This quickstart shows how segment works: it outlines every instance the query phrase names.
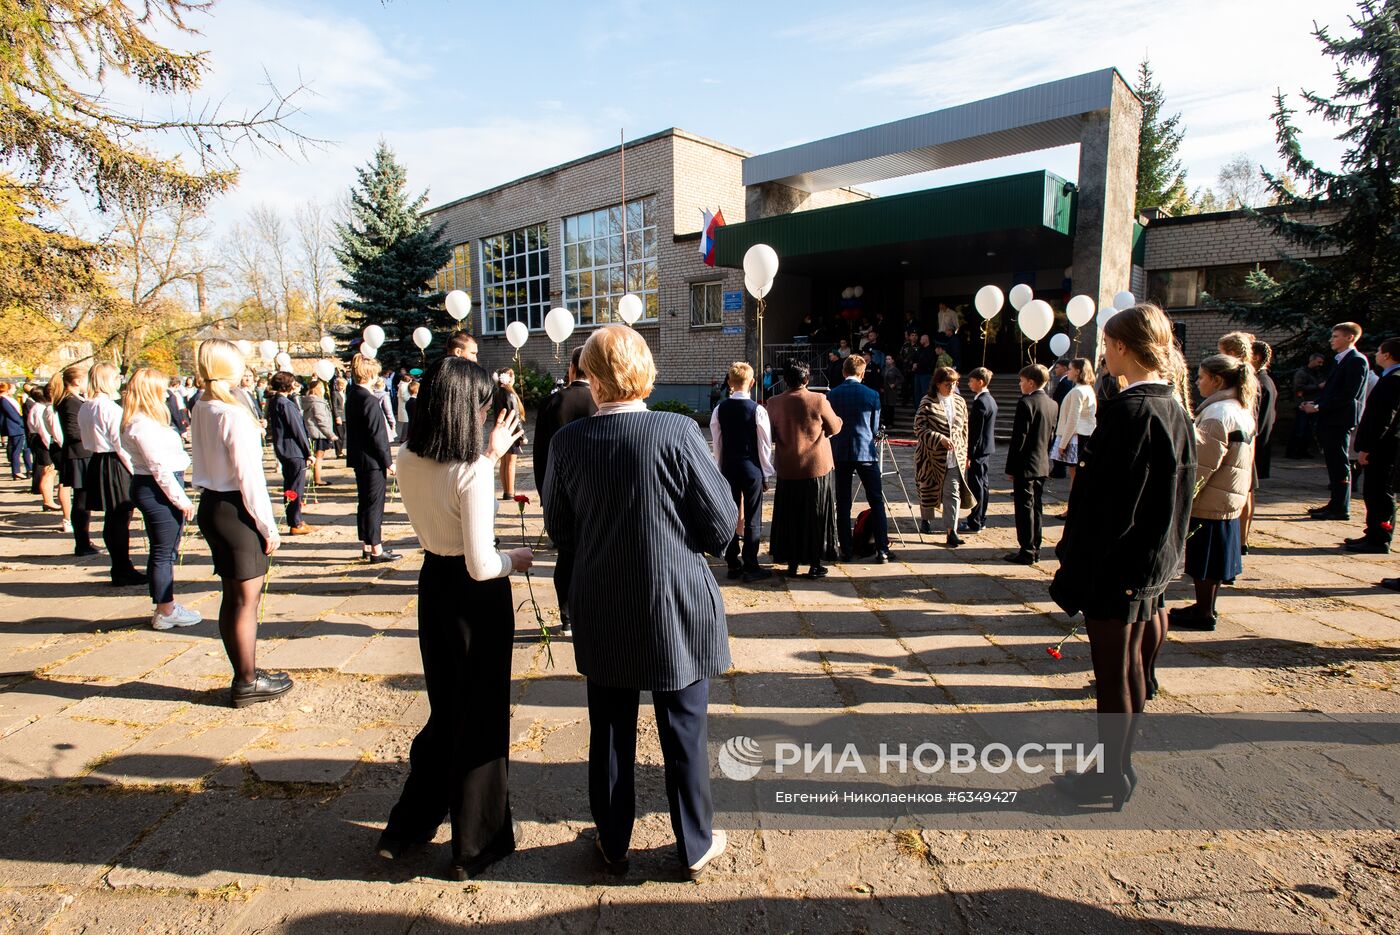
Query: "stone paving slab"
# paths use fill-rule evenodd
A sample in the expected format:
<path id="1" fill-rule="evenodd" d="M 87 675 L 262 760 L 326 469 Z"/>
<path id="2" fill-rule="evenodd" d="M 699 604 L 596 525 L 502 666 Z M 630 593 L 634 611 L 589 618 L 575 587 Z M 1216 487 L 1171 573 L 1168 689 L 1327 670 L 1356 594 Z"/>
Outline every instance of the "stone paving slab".
<path id="1" fill-rule="evenodd" d="M 866 831 L 804 832 L 740 829 L 701 885 L 678 881 L 653 713 L 642 699 L 633 876 L 620 887 L 605 879 L 594 862 L 586 788 L 588 723 L 570 641 L 556 638 L 549 670 L 532 620 L 521 614 L 512 655 L 512 805 L 522 825 L 518 852 L 469 885 L 443 883 L 447 834 L 395 866 L 375 860 L 371 847 L 401 787 L 409 744 L 428 716 L 416 632 L 417 553 L 398 501 L 391 502 L 386 538 L 407 555 L 393 567 L 357 563 L 350 487 L 339 485 L 307 508 L 316 534 L 289 542 L 274 565 L 258 664 L 293 669 L 298 686 L 282 700 L 237 711 L 227 707 L 228 665 L 216 632 L 217 590 L 202 541 L 190 541 L 176 590 L 210 619 L 187 632 L 150 632 L 144 593 L 108 589 L 100 562 L 70 563 L 56 530 L 0 539 L 0 781 L 0 931 L 432 932 L 477 925 L 488 931 L 957 932 L 1392 931 L 1400 918 L 1400 838 L 1389 832 L 1068 831 L 1054 823 L 1022 831 L 923 831 L 903 823 Z M 735 669 L 711 682 L 711 713 L 866 714 L 1092 708 L 1092 673 L 1082 633 L 1053 661 L 1043 651 L 1071 628 L 1045 594 L 1054 558 L 1028 569 L 999 561 L 1014 545 L 1005 490 L 995 491 L 989 531 L 956 551 L 910 535 L 891 565 L 834 565 L 828 579 L 732 583 L 713 559 L 730 624 Z M 1358 560 L 1331 548 L 1353 526 L 1294 522 L 1320 483 L 1318 466 L 1283 462 L 1265 493 L 1245 576 L 1223 594 L 1216 633 L 1174 633 L 1158 664 L 1163 689 L 1152 710 L 1195 713 L 1296 711 L 1400 713 L 1400 599 L 1374 588 L 1376 577 L 1400 573 L 1400 556 Z M 1378 775 L 1372 810 L 1394 804 L 1390 751 L 1341 745 L 1329 768 Z M 557 621 L 549 552 L 541 555 L 534 589 L 546 619 Z M 26 517 L 27 498 L 0 485 L 0 516 Z M 520 535 L 513 511 L 498 518 L 504 540 Z M 1189 600 L 1190 582 L 1173 584 L 1168 602 Z M 1268 782 L 1299 790 L 1306 781 L 1280 774 Z M 541 519 L 535 502 L 525 512 L 532 535 Z M 1046 556 L 1062 525 L 1048 521 Z"/>

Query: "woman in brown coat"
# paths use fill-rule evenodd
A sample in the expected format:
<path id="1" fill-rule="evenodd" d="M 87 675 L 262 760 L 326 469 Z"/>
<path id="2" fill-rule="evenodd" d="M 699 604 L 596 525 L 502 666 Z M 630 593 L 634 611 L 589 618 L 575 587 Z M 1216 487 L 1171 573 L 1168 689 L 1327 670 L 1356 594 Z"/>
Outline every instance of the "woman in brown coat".
<path id="1" fill-rule="evenodd" d="M 789 390 L 768 400 L 766 406 L 771 422 L 776 479 L 770 550 L 776 564 L 786 565 L 789 576 L 796 575 L 798 564 L 811 565 L 809 577 L 820 578 L 828 573 L 822 562 L 835 554 L 837 541 L 836 514 L 833 477 L 834 465 L 829 438 L 841 431 L 842 421 L 833 411 L 825 395 L 808 391 L 809 367 L 802 361 L 791 361 L 784 367 L 783 378 Z"/>
<path id="2" fill-rule="evenodd" d="M 933 520 L 941 506 L 949 547 L 956 547 L 964 541 L 956 534 L 960 506 L 973 506 L 975 501 L 966 482 L 966 467 L 968 463 L 968 412 L 966 402 L 957 389 L 960 374 L 952 367 L 940 367 L 935 373 L 929 391 L 920 404 L 915 417 L 915 435 L 917 443 L 915 454 L 916 480 L 919 491 L 922 533 L 931 533 Z"/>

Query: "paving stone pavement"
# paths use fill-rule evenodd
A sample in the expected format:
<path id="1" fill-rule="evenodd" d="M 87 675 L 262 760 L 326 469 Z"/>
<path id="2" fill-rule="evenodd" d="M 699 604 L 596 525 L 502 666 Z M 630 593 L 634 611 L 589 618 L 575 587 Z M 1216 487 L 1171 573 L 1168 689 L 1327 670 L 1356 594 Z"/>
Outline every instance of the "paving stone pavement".
<path id="1" fill-rule="evenodd" d="M 101 556 L 76 561 L 55 517 L 39 512 L 24 483 L 0 489 L 0 932 L 446 932 L 469 924 L 484 932 L 1400 932 L 1400 844 L 1392 831 L 956 831 L 910 827 L 832 831 L 736 830 L 714 870 L 698 884 L 676 882 L 653 722 L 643 706 L 637 826 L 629 884 L 609 883 L 594 866 L 586 794 L 586 707 L 568 640 L 555 639 L 549 669 L 532 621 L 520 615 L 513 663 L 512 804 L 523 826 L 519 851 L 470 884 L 444 883 L 445 841 L 391 866 L 374 859 L 372 845 L 402 782 L 409 742 L 427 715 L 416 636 L 416 545 L 400 504 L 390 503 L 386 540 L 406 556 L 392 567 L 357 563 L 351 475 L 337 462 L 306 504 L 314 535 L 283 541 L 269 583 L 259 660 L 293 672 L 298 686 L 286 699 L 237 711 L 225 706 L 229 671 L 216 630 L 218 591 L 202 541 L 190 534 L 177 576 L 179 598 L 209 618 L 190 630 L 152 632 L 146 593 L 107 585 Z M 720 582 L 732 632 L 734 670 L 714 682 L 712 712 L 820 714 L 1092 708 L 1087 643 L 1073 638 L 1058 662 L 1044 652 L 1068 627 L 1045 595 L 1054 559 L 1028 569 L 999 561 L 1014 539 L 1005 484 L 993 497 L 991 528 L 957 551 L 919 541 L 902 505 L 893 565 L 839 564 L 825 581 Z M 1153 709 L 1183 712 L 1292 711 L 1399 713 L 1400 601 L 1374 583 L 1400 571 L 1396 556 L 1346 556 L 1335 545 L 1355 527 L 1299 519 L 1323 487 L 1320 464 L 1280 460 L 1263 496 L 1244 577 L 1224 593 L 1217 632 L 1174 634 L 1159 665 L 1162 692 Z M 541 552 L 533 589 L 550 622 L 557 621 L 548 549 Z M 522 538 L 515 506 L 503 504 L 497 531 L 512 546 Z M 1369 762 L 1393 781 L 1398 753 L 1391 748 Z M 540 535 L 538 503 L 525 509 L 526 540 Z M 1058 513 L 1067 486 L 1056 481 L 1047 513 Z M 531 493 L 528 455 L 520 466 L 521 490 Z M 1060 527 L 1047 519 L 1047 556 Z"/>

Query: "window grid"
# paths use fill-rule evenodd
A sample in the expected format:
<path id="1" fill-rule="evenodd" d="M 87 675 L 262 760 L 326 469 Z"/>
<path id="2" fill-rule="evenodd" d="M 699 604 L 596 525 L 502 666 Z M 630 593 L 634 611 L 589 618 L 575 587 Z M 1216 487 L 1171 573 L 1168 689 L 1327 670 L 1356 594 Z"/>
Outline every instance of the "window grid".
<path id="1" fill-rule="evenodd" d="M 655 195 L 626 203 L 626 268 L 624 272 L 623 208 L 619 205 L 565 218 L 563 224 L 564 304 L 572 311 L 579 326 L 608 324 L 614 321 L 618 302 L 628 292 L 636 294 L 644 303 L 643 321 L 655 322 L 658 316 L 657 211 Z"/>
<path id="2" fill-rule="evenodd" d="M 483 333 L 502 333 L 509 322 L 522 321 L 532 331 L 541 329 L 549 306 L 549 234 L 547 225 L 540 224 L 485 238 L 481 241 L 482 265 L 482 294 L 481 298 Z"/>
<path id="3" fill-rule="evenodd" d="M 719 280 L 710 282 L 694 283 L 690 286 L 691 327 L 704 327 L 722 324 L 723 309 L 722 304 L 723 283 Z"/>

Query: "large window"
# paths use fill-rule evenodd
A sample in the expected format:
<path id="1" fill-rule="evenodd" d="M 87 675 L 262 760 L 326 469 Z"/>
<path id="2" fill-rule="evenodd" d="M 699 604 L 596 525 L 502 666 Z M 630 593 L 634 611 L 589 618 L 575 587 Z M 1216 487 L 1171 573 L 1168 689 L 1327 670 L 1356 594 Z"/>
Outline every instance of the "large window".
<path id="1" fill-rule="evenodd" d="M 722 325 L 722 300 L 723 282 L 714 282 L 693 283 L 690 288 L 691 326 L 696 327 Z"/>
<path id="2" fill-rule="evenodd" d="M 549 235 L 547 226 L 541 224 L 486 238 L 481 241 L 483 285 L 482 294 L 483 330 L 488 333 L 501 333 L 510 322 L 522 321 L 532 330 L 541 329 L 549 306 Z"/>
<path id="3" fill-rule="evenodd" d="M 607 324 L 614 321 L 618 300 L 629 291 L 644 301 L 643 321 L 655 321 L 658 313 L 656 238 L 657 209 L 655 196 L 627 202 L 625 232 L 622 207 L 617 205 L 564 219 L 564 300 L 579 325 Z"/>
<path id="4" fill-rule="evenodd" d="M 454 290 L 471 291 L 471 267 L 470 244 L 464 243 L 454 247 L 451 257 L 448 262 L 427 284 L 428 292 L 448 292 Z"/>
<path id="5" fill-rule="evenodd" d="M 1200 287 L 1201 272 L 1197 269 L 1154 271 L 1149 278 L 1149 298 L 1165 308 L 1194 308 L 1197 304 Z"/>

